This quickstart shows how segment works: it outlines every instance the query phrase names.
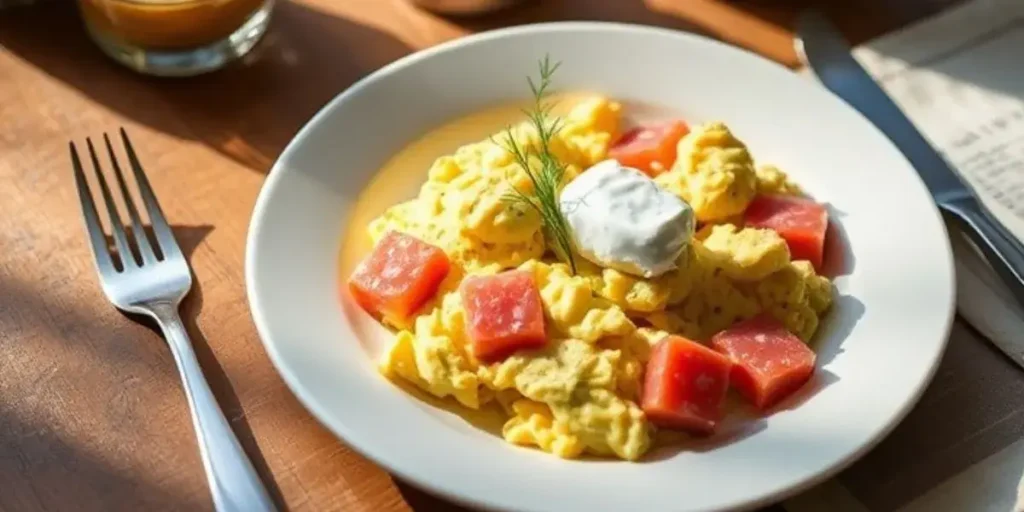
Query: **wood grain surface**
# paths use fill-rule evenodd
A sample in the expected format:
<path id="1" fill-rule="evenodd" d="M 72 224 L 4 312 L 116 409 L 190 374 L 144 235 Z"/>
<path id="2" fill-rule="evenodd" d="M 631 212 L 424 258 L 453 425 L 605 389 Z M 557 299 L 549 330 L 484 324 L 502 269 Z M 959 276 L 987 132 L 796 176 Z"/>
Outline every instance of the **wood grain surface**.
<path id="1" fill-rule="evenodd" d="M 264 176 L 289 139 L 319 107 L 358 78 L 403 55 L 472 32 L 507 25 L 566 19 L 614 20 L 664 26 L 706 34 L 752 49 L 787 65 L 795 65 L 789 26 L 802 1 L 598 0 L 535 1 L 486 18 L 451 20 L 418 11 L 402 0 L 301 0 L 279 2 L 269 33 L 253 54 L 226 70 L 198 78 L 173 80 L 142 77 L 110 62 L 90 43 L 70 2 L 47 2 L 0 12 L 0 511 L 59 510 L 210 510 L 211 505 L 183 395 L 171 356 L 157 332 L 120 314 L 102 296 L 89 255 L 67 155 L 67 142 L 127 127 L 179 239 L 190 256 L 197 282 L 183 312 L 206 374 L 233 427 L 282 508 L 290 510 L 460 510 L 456 506 L 404 485 L 336 440 L 299 405 L 276 374 L 257 337 L 248 312 L 243 281 L 244 244 L 249 217 Z M 879 34 L 952 4 L 954 0 L 861 1 L 825 2 L 836 21 L 856 40 Z"/>

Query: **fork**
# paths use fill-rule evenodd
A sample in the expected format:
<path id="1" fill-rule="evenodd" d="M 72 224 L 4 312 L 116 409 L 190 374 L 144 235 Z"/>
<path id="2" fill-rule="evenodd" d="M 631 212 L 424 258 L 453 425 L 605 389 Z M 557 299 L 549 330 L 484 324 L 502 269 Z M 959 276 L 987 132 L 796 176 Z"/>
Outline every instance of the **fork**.
<path id="1" fill-rule="evenodd" d="M 101 285 L 106 297 L 118 308 L 127 312 L 150 316 L 159 324 L 171 350 L 182 380 L 215 508 L 220 512 L 245 512 L 272 511 L 276 508 L 219 407 L 205 378 L 178 312 L 178 306 L 192 286 L 191 271 L 161 210 L 125 130 L 121 128 L 120 135 L 141 199 L 148 214 L 154 236 L 154 245 L 150 244 L 109 138 L 103 135 L 118 187 L 130 220 L 133 245 L 127 235 L 91 139 L 86 139 L 89 154 L 109 221 L 116 253 L 110 251 L 75 144 L 70 142 L 70 154 L 86 227 Z"/>

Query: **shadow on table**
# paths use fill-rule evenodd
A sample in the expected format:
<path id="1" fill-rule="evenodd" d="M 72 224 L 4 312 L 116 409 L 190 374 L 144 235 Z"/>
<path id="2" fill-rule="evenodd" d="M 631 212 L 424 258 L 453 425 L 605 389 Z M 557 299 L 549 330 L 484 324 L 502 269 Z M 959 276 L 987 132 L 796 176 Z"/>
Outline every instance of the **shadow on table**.
<path id="1" fill-rule="evenodd" d="M 652 10 L 643 0 L 594 1 L 590 0 L 534 0 L 521 5 L 482 16 L 458 18 L 450 18 L 451 22 L 471 31 L 482 31 L 504 27 L 543 22 L 568 21 L 609 21 L 658 26 L 692 32 L 701 32 L 698 25 L 681 18 Z"/>
<path id="2" fill-rule="evenodd" d="M 1020 368 L 959 317 L 954 324 L 946 352 L 930 384 L 914 408 L 891 433 L 872 450 L 837 477 L 850 493 L 869 510 L 897 510 L 934 489 L 940 481 L 958 486 L 970 483 L 974 477 L 955 483 L 953 479 L 965 472 L 982 470 L 977 464 L 1009 448 L 1018 453 L 1017 444 L 1024 432 L 1024 379 L 1020 378 Z M 1021 473 L 1020 463 L 1005 460 L 998 482 L 985 479 L 984 488 L 990 492 L 1003 485 L 1015 496 Z M 943 496 L 931 494 L 928 502 L 917 505 L 935 504 Z M 933 507 L 916 506 L 905 510 L 937 510 Z"/>
<path id="3" fill-rule="evenodd" d="M 210 505 L 192 496 L 174 492 L 165 485 L 149 481 L 106 462 L 101 454 L 91 453 L 88 448 L 64 440 L 52 424 L 32 421 L 22 417 L 6 403 L 0 403 L 0 457 L 12 457 L 20 459 L 21 463 L 4 464 L 0 469 L 0 479 L 4 484 L 4 492 L 0 493 L 0 510 L 61 510 L 73 503 L 80 510 L 114 510 L 125 506 L 126 494 L 110 491 L 131 489 L 133 504 L 147 510 L 202 510 Z"/>
<path id="4" fill-rule="evenodd" d="M 396 478 L 392 477 L 392 479 L 403 498 L 412 511 L 447 512 L 469 512 L 471 510 L 455 504 L 426 492 L 410 484 Z"/>
<path id="5" fill-rule="evenodd" d="M 898 2 L 887 0 L 851 0 L 840 2 L 829 0 L 694 0 L 685 2 L 677 0 L 643 0 L 651 9 L 665 15 L 674 16 L 693 24 L 715 37 L 762 54 L 785 65 L 793 67 L 800 65 L 794 52 L 792 34 L 798 14 L 805 8 L 813 7 L 823 10 L 854 43 L 859 43 L 933 14 L 962 2 L 962 0 L 906 0 Z"/>
<path id="6" fill-rule="evenodd" d="M 151 357 L 161 350 L 139 340 L 125 338 L 132 328 L 112 330 L 80 302 L 63 300 L 53 287 L 74 287 L 72 267 L 62 265 L 54 269 L 51 282 L 31 283 L 0 271 L 0 315 L 11 323 L 0 338 L 0 350 L 4 355 L 0 364 L 0 387 L 12 390 L 0 402 L 0 479 L 4 490 L 0 494 L 0 510 L 66 510 L 69 506 L 81 510 L 201 510 L 209 507 L 207 495 L 184 492 L 173 482 L 154 479 L 152 474 L 125 468 L 126 455 L 108 452 L 123 428 L 137 434 L 142 415 L 160 417 L 160 410 L 139 412 L 133 388 L 143 377 L 147 383 L 173 390 L 178 381 L 167 367 L 170 356 Z M 182 251 L 189 256 L 213 228 L 206 226 L 174 226 Z M 261 461 L 250 431 L 235 425 L 248 452 Z M 35 326 L 24 322 L 26 312 L 50 316 L 50 322 Z M 200 359 L 209 370 L 210 351 L 199 346 L 206 341 L 193 333 Z M 120 389 L 112 395 L 101 389 L 93 395 L 90 386 L 110 384 L 114 380 Z M 86 419 L 75 414 L 84 406 L 106 410 Z M 148 464 L 161 464 L 163 460 L 135 460 L 135 470 Z M 33 350 L 43 350 L 48 356 L 27 361 Z M 119 370 L 112 374 L 96 366 L 96 360 Z M 147 431 L 161 432 L 164 425 L 150 424 Z M 26 364 L 39 366 L 21 373 L 17 367 Z M 186 320 L 190 333 L 196 332 L 194 322 Z M 95 282 L 95 274 L 91 269 L 84 276 Z M 95 283 L 96 300 L 105 302 Z M 38 343 L 57 342 L 54 346 L 39 348 Z M 82 236 L 81 257 L 87 257 Z M 32 250 L 30 239 L 23 249 Z M 32 382 L 15 380 L 28 376 Z M 238 403 L 230 398 L 222 403 Z M 119 448 L 131 450 L 131 444 Z"/>
<path id="7" fill-rule="evenodd" d="M 173 79 L 146 77 L 121 67 L 102 54 L 88 38 L 72 2 L 53 2 L 7 11 L 0 19 L 0 47 L 111 110 L 134 121 L 173 136 L 203 142 L 256 172 L 266 172 L 294 134 L 322 105 L 364 75 L 411 51 L 408 47 L 391 36 L 358 23 L 291 2 L 278 2 L 269 32 L 253 52 L 240 62 L 218 72 L 198 77 Z"/>

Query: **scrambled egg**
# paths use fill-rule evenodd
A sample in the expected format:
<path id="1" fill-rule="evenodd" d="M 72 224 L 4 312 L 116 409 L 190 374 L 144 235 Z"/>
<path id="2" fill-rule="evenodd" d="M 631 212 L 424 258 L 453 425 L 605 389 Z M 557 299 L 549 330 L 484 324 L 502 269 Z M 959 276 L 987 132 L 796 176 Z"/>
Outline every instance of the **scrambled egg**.
<path id="1" fill-rule="evenodd" d="M 658 440 L 668 438 L 651 427 L 638 404 L 650 346 L 670 332 L 701 341 L 740 320 L 768 311 L 804 340 L 810 340 L 832 300 L 831 283 L 804 261 L 792 261 L 785 242 L 773 231 L 743 227 L 737 219 L 756 192 L 801 193 L 780 170 L 766 165 L 756 169 L 746 147 L 720 122 L 698 128 L 679 143 L 677 163 L 656 182 L 689 202 L 706 226 L 680 257 L 678 268 L 651 280 L 596 266 L 580 258 L 577 275 L 550 256 L 536 211 L 502 200 L 511 185 L 529 192 L 530 180 L 501 144 L 502 134 L 460 148 L 452 155 L 439 157 L 427 172 L 427 180 L 415 199 L 391 207 L 367 228 L 375 242 L 389 230 L 405 231 L 443 249 L 452 261 L 452 269 L 436 296 L 410 321 L 383 319 L 398 330 L 394 343 L 380 361 L 381 372 L 390 379 L 401 379 L 438 398 L 449 398 L 469 409 L 493 407 L 507 418 L 500 433 L 508 443 L 534 447 L 567 459 L 589 454 L 637 460 Z M 471 354 L 458 285 L 466 275 L 495 273 L 512 267 L 531 272 L 539 288 L 548 327 L 549 344 L 542 350 L 521 351 L 495 364 L 483 364 Z M 619 128 L 621 105 L 605 98 L 594 98 L 578 103 L 564 118 L 564 126 L 552 142 L 552 149 L 566 166 L 567 181 L 604 158 Z M 526 124 L 511 128 L 520 144 L 537 144 L 537 134 Z"/>
<path id="2" fill-rule="evenodd" d="M 758 302 L 762 310 L 768 312 L 785 325 L 787 329 L 806 342 L 810 341 L 818 326 L 820 316 L 832 305 L 832 286 L 827 278 L 815 274 L 813 267 L 807 261 L 793 261 L 763 280 L 752 285 L 747 285 L 747 294 Z"/>
<path id="3" fill-rule="evenodd" d="M 486 385 L 498 390 L 515 389 L 528 399 L 548 405 L 554 426 L 564 425 L 568 436 L 564 444 L 582 443 L 588 452 L 599 455 L 615 455 L 626 460 L 637 460 L 648 448 L 651 441 L 650 429 L 642 412 L 634 401 L 619 396 L 618 388 L 622 351 L 600 347 L 580 340 L 563 339 L 552 341 L 547 349 L 529 353 L 519 353 L 491 366 L 483 368 L 481 372 Z"/>
<path id="4" fill-rule="evenodd" d="M 563 264 L 548 264 L 534 260 L 520 266 L 521 270 L 532 271 L 539 288 L 546 315 L 559 335 L 563 335 L 590 343 L 594 343 L 607 336 L 621 336 L 628 335 L 635 331 L 635 327 L 621 308 L 608 301 L 595 297 L 590 281 L 583 277 L 571 275 L 569 268 Z"/>
<path id="5" fill-rule="evenodd" d="M 555 419 L 550 408 L 542 402 L 538 402 L 527 399 L 520 399 L 512 404 L 513 415 L 502 429 L 502 434 L 507 441 L 514 444 L 539 447 L 543 450 L 564 458 L 574 458 L 580 456 L 586 448 L 579 438 L 571 432 L 567 422 Z"/>
<path id="6" fill-rule="evenodd" d="M 752 158 L 746 146 L 722 123 L 711 123 L 696 128 L 680 140 L 677 149 L 677 160 L 670 170 L 657 176 L 656 182 L 666 189 L 678 195 L 690 204 L 698 220 L 702 222 L 719 221 L 743 212 L 757 191 L 758 182 Z"/>
<path id="7" fill-rule="evenodd" d="M 790 261 L 790 253 L 786 242 L 777 232 L 767 229 L 745 228 L 741 229 L 732 224 L 711 225 L 709 232 L 702 242 L 704 248 L 713 255 L 716 263 L 725 275 L 732 279 L 742 281 L 758 281 L 779 270 Z"/>
<path id="8" fill-rule="evenodd" d="M 802 195 L 802 191 L 798 185 L 789 180 L 788 176 L 776 166 L 772 165 L 761 165 L 755 171 L 757 182 L 758 193 L 796 195 Z"/>

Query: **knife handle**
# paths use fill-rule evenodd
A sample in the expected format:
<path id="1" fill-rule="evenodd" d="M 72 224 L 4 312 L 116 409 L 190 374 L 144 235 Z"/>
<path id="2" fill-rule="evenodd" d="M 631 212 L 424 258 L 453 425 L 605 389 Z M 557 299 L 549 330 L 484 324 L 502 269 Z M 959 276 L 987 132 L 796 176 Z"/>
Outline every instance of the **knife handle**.
<path id="1" fill-rule="evenodd" d="M 972 194 L 942 202 L 940 206 L 964 231 L 981 251 L 991 266 L 1001 277 L 1020 305 L 1024 308 L 1024 247 L 1013 234 L 1008 231 Z"/>

